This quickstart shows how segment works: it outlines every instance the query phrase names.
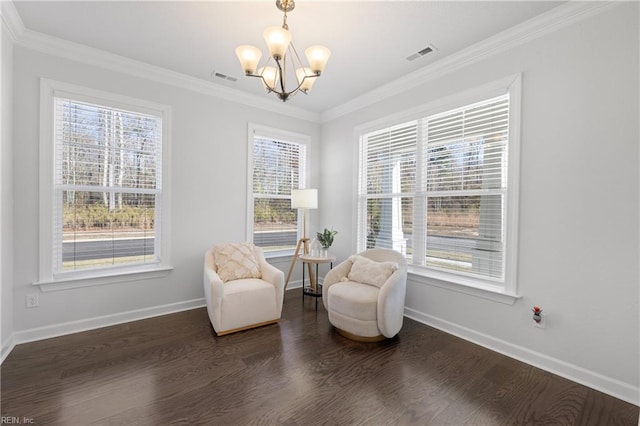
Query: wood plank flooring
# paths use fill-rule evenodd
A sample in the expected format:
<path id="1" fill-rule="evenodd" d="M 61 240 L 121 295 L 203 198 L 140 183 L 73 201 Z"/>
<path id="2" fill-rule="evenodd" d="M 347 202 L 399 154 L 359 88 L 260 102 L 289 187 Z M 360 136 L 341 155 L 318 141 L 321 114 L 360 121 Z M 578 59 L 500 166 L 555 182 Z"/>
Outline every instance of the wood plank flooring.
<path id="1" fill-rule="evenodd" d="M 1 415 L 29 420 L 38 425 L 314 425 L 318 424 L 339 425 L 638 425 L 638 407 L 619 400 L 408 319 L 397 338 L 379 343 L 356 343 L 341 337 L 330 325 L 320 302 L 317 312 L 311 297 L 302 305 L 300 290 L 287 291 L 281 323 L 216 338 L 204 308 L 17 346 L 1 366 Z"/>

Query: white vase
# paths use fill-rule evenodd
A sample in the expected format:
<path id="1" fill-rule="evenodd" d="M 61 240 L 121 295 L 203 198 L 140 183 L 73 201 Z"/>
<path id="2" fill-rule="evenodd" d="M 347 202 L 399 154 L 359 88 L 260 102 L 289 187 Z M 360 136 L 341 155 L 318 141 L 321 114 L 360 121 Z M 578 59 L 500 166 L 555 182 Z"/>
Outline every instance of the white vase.
<path id="1" fill-rule="evenodd" d="M 314 237 L 310 245 L 309 255 L 312 257 L 321 257 L 321 253 L 323 249 L 323 248 L 320 242 L 315 238 Z"/>

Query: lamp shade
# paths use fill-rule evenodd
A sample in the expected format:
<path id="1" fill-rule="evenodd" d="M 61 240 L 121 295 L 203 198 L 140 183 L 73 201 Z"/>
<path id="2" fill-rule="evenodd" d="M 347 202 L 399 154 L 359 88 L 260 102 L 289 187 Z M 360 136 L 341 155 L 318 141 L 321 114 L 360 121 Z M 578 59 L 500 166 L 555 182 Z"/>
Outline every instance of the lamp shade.
<path id="1" fill-rule="evenodd" d="M 251 75 L 255 74 L 257 67 L 259 61 L 263 53 L 257 48 L 253 46 L 247 45 L 241 45 L 236 48 L 236 54 L 240 62 L 242 67 L 245 74 Z"/>
<path id="2" fill-rule="evenodd" d="M 291 208 L 316 209 L 318 205 L 317 189 L 297 189 L 291 191 Z"/>
<path id="3" fill-rule="evenodd" d="M 317 45 L 309 47 L 305 50 L 305 54 L 309 63 L 309 66 L 313 72 L 319 75 L 323 72 L 327 62 L 331 54 L 330 50 L 324 46 Z"/>
<path id="4" fill-rule="evenodd" d="M 273 26 L 265 29 L 263 35 L 269 50 L 269 54 L 275 59 L 279 60 L 283 58 L 291 42 L 291 36 L 290 32 L 280 27 Z"/>
<path id="5" fill-rule="evenodd" d="M 258 74 L 262 77 L 263 85 L 267 91 L 274 90 L 276 87 L 277 82 L 279 78 L 279 72 L 277 68 L 268 66 L 270 67 L 264 67 L 259 70 Z"/>
<path id="6" fill-rule="evenodd" d="M 300 86 L 300 90 L 306 93 L 310 91 L 317 77 L 318 76 L 312 73 L 311 69 L 307 67 L 301 67 L 296 70 L 297 81 Z"/>

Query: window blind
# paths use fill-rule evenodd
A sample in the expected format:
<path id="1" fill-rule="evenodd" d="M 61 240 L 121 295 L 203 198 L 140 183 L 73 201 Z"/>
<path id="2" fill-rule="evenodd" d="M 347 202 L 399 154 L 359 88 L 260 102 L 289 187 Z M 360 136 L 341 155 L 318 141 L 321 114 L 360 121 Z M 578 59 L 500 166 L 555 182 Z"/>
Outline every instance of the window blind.
<path id="1" fill-rule="evenodd" d="M 509 101 L 507 95 L 430 117 L 421 121 L 423 134 L 426 138 L 426 195 L 425 211 L 421 212 L 426 222 L 426 255 L 424 262 L 427 266 L 503 280 L 504 276 L 504 234 L 505 196 L 507 188 L 507 156 Z"/>
<path id="2" fill-rule="evenodd" d="M 367 248 L 388 248 L 411 254 L 413 214 L 413 198 L 416 182 L 417 128 L 417 123 L 413 121 L 363 136 L 360 163 L 360 198 L 361 212 Z"/>
<path id="3" fill-rule="evenodd" d="M 159 225 L 161 220 L 160 209 L 162 172 L 162 117 L 77 101 L 64 97 L 54 97 L 54 180 L 53 257 L 54 273 L 134 265 L 159 261 Z"/>
<path id="4" fill-rule="evenodd" d="M 304 186 L 304 162 L 306 151 L 305 145 L 276 139 L 255 134 L 253 140 L 253 242 L 268 252 L 292 249 L 297 245 L 297 210 L 291 209 L 291 190 L 299 188 Z"/>
<path id="5" fill-rule="evenodd" d="M 505 260 L 505 230 L 507 179 L 507 156 L 509 121 L 509 96 L 505 95 L 477 103 L 362 135 L 360 141 L 358 220 L 359 243 L 362 248 L 389 248 L 401 252 L 413 265 L 497 281 L 504 280 Z"/>

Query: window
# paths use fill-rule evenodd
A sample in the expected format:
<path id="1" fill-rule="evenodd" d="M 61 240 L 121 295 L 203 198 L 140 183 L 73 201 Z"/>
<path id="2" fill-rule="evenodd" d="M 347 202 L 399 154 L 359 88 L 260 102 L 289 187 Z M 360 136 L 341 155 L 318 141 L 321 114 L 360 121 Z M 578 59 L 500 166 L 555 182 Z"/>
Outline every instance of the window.
<path id="1" fill-rule="evenodd" d="M 298 211 L 291 209 L 291 189 L 305 188 L 306 170 L 306 148 L 309 137 L 259 126 L 249 125 L 249 191 L 250 196 L 247 222 L 248 234 L 256 245 L 262 247 L 267 256 L 291 254 L 295 248 L 298 238 Z"/>
<path id="2" fill-rule="evenodd" d="M 440 112 L 434 112 L 404 123 L 360 134 L 358 190 L 358 250 L 378 247 L 394 249 L 404 254 L 412 272 L 450 282 L 478 287 L 498 292 L 516 293 L 512 281 L 515 277 L 511 262 L 515 248 L 515 220 L 508 226 L 509 218 L 515 218 L 516 200 L 515 173 L 511 173 L 510 149 L 517 149 L 512 123 L 511 90 L 506 93 Z"/>
<path id="3" fill-rule="evenodd" d="M 56 281 L 146 271 L 167 265 L 168 247 L 163 241 L 165 226 L 166 168 L 163 164 L 163 151 L 166 145 L 168 108 L 60 83 L 42 80 L 43 116 L 49 118 L 43 128 L 42 146 L 44 171 L 41 186 L 43 204 L 40 221 L 44 226 L 41 244 L 41 281 Z"/>

